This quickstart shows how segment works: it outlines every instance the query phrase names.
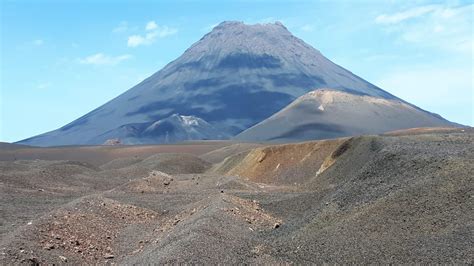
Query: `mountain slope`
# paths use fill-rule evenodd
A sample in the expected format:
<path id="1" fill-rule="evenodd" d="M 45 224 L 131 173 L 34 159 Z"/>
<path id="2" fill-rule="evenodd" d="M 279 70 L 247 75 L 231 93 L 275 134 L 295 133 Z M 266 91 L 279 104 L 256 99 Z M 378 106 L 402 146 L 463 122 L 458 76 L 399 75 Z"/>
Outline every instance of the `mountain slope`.
<path id="1" fill-rule="evenodd" d="M 422 110 L 398 99 L 387 99 L 364 95 L 357 95 L 330 89 L 320 89 L 305 94 L 283 109 L 269 118 L 246 130 L 234 137 L 239 140 L 278 141 L 293 141 L 334 138 L 347 136 L 382 133 L 393 130 L 417 127 L 446 126 L 454 126 L 454 124 L 434 114 Z"/>
<path id="2" fill-rule="evenodd" d="M 207 122 L 200 118 L 192 116 L 186 116 L 174 114 L 166 118 L 153 122 L 126 124 L 96 137 L 97 140 L 93 139 L 92 142 L 99 142 L 105 138 L 110 139 L 118 139 L 121 144 L 142 144 L 165 143 L 173 143 L 182 140 L 212 140 L 227 139 L 231 136 L 222 133 Z"/>
<path id="3" fill-rule="evenodd" d="M 140 123 L 152 123 L 166 118 L 173 114 L 190 115 L 201 118 L 209 123 L 224 135 L 234 135 L 267 118 L 290 103 L 298 97 L 316 88 L 328 87 L 336 90 L 388 99 L 397 99 L 394 96 L 369 83 L 327 59 L 317 50 L 291 34 L 281 23 L 248 25 L 238 22 L 223 22 L 184 52 L 180 57 L 123 94 L 80 118 L 58 129 L 20 142 L 24 144 L 44 146 L 88 144 L 102 144 L 108 139 L 117 137 L 106 133 L 125 125 Z"/>

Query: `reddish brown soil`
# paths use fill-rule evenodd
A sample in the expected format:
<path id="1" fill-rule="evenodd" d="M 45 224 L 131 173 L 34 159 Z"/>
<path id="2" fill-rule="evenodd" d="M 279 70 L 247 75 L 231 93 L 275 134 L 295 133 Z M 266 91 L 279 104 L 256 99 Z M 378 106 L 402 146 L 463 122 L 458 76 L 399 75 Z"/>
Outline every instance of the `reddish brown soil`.
<path id="1" fill-rule="evenodd" d="M 244 155 L 241 154 L 229 157 L 213 169 L 216 173 L 228 175 L 237 175 L 257 183 L 300 184 L 310 177 L 315 176 L 318 170 L 326 158 L 342 143 L 347 139 L 345 137 L 340 139 L 328 140 L 313 142 L 307 142 L 295 144 L 288 144 L 257 148 Z"/>

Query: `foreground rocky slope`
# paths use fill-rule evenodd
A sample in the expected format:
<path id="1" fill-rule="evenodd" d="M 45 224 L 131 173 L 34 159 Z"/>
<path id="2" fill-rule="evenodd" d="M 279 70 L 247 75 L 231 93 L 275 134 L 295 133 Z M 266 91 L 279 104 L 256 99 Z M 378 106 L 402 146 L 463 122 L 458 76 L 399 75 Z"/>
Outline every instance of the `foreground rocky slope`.
<path id="1" fill-rule="evenodd" d="M 209 153 L 199 155 L 157 154 L 147 158 L 116 159 L 100 166 L 70 161 L 27 161 L 1 162 L 1 223 L 0 260 L 1 264 L 20 263 L 179 263 L 398 263 L 472 263 L 474 259 L 473 244 L 474 132 L 468 128 L 441 132 L 398 132 L 389 136 L 369 136 L 262 147 L 246 145 L 217 148 Z M 219 153 L 228 157 L 218 162 Z M 213 159 L 213 166 L 202 158 Z"/>

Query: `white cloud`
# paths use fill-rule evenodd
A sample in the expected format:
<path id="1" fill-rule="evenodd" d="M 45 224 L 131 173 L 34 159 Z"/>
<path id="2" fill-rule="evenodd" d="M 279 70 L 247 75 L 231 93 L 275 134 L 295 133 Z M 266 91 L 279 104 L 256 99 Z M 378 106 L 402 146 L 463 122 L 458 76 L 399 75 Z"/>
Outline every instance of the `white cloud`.
<path id="1" fill-rule="evenodd" d="M 148 42 L 150 43 L 152 42 L 145 40 L 147 39 L 139 35 L 133 35 L 128 37 L 127 45 L 130 47 L 134 47 L 145 44 Z"/>
<path id="2" fill-rule="evenodd" d="M 439 8 L 441 7 L 437 5 L 425 5 L 427 6 L 422 6 L 416 7 L 400 12 L 399 12 L 392 14 L 383 14 L 376 17 L 375 22 L 381 24 L 394 24 L 406 20 L 422 16 Z"/>
<path id="3" fill-rule="evenodd" d="M 150 45 L 155 42 L 156 38 L 164 38 L 171 35 L 175 34 L 179 31 L 175 28 L 173 28 L 166 26 L 162 26 L 158 25 L 153 21 L 151 21 L 146 24 L 145 29 L 147 33 L 140 35 L 132 35 L 128 37 L 127 44 L 130 47 L 135 47 L 143 45 Z"/>
<path id="4" fill-rule="evenodd" d="M 161 28 L 160 26 L 158 30 L 153 33 L 157 34 L 160 38 L 168 37 L 167 36 L 173 35 L 177 33 L 177 29 L 168 27 L 166 26 L 162 26 Z"/>
<path id="5" fill-rule="evenodd" d="M 385 14 L 379 16 L 375 19 L 375 23 L 384 24 L 389 33 L 394 34 L 398 34 L 399 39 L 405 42 L 427 47 L 436 48 L 462 53 L 471 57 L 473 56 L 472 52 L 474 48 L 474 38 L 472 32 L 474 5 L 459 6 L 428 5 L 414 8 L 401 12 L 389 15 Z"/>
<path id="6" fill-rule="evenodd" d="M 148 31 L 154 30 L 158 28 L 158 26 L 155 21 L 149 21 L 146 25 L 145 29 Z"/>
<path id="7" fill-rule="evenodd" d="M 40 46 L 44 44 L 44 41 L 40 39 L 37 39 L 33 41 L 33 44 L 37 46 Z"/>
<path id="8" fill-rule="evenodd" d="M 132 58 L 132 56 L 127 54 L 116 56 L 109 56 L 102 53 L 96 53 L 98 54 L 91 55 L 84 58 L 79 59 L 80 64 L 97 65 L 116 65 L 125 60 Z"/>

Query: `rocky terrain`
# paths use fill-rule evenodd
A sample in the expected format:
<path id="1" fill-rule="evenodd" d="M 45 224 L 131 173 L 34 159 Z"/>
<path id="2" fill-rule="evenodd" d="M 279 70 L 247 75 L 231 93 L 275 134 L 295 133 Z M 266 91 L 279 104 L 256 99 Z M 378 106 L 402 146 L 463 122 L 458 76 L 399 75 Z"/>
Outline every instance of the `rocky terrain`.
<path id="1" fill-rule="evenodd" d="M 35 148 L 1 143 L 0 150 L 0 264 L 78 264 L 219 263 L 358 263 L 409 263 L 472 264 L 474 260 L 474 211 L 474 131 L 470 129 L 414 129 L 383 134 L 278 145 L 220 142 L 191 143 L 178 145 Z"/>

